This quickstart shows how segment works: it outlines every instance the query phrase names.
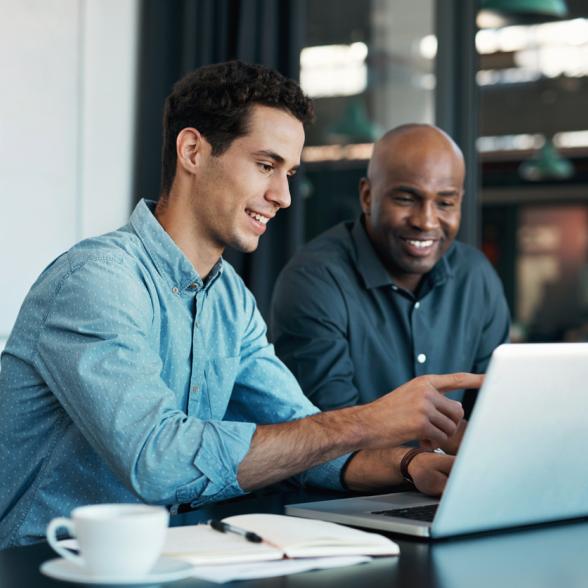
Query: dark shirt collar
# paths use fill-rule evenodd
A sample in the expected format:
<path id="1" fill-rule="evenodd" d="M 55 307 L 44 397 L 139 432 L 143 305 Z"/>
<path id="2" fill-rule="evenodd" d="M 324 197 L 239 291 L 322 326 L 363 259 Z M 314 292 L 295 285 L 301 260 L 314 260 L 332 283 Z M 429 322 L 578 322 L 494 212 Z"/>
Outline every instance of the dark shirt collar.
<path id="1" fill-rule="evenodd" d="M 363 215 L 355 221 L 351 230 L 351 237 L 354 244 L 356 257 L 356 266 L 368 289 L 396 285 L 377 254 L 369 238 L 364 226 Z M 450 261 L 454 246 L 453 242 L 448 251 L 425 277 L 424 281 L 419 288 L 420 297 L 433 288 L 446 282 L 455 273 Z"/>
<path id="2" fill-rule="evenodd" d="M 354 244 L 356 256 L 356 266 L 368 289 L 393 285 L 394 283 L 386 269 L 380 260 L 368 236 L 363 223 L 363 217 L 359 217 L 355 222 L 350 233 Z"/>
<path id="3" fill-rule="evenodd" d="M 143 244 L 161 276 L 169 283 L 172 288 L 176 288 L 180 291 L 186 290 L 195 292 L 203 288 L 208 289 L 222 271 L 222 257 L 214 266 L 204 282 L 193 265 L 157 220 L 154 213 L 156 202 L 150 200 L 142 199 L 136 206 L 131 216 L 129 223 Z"/>

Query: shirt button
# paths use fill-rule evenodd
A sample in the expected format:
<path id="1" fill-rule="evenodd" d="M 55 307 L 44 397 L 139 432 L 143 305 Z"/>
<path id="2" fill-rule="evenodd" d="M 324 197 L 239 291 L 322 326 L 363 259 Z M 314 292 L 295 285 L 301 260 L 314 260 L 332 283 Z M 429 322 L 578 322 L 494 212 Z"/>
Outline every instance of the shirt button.
<path id="1" fill-rule="evenodd" d="M 419 309 L 420 307 L 420 302 L 417 301 L 414 305 L 414 307 L 415 309 Z"/>
<path id="2" fill-rule="evenodd" d="M 193 290 L 197 289 L 197 287 L 198 287 L 196 283 L 191 283 L 189 286 L 190 289 Z"/>
<path id="3" fill-rule="evenodd" d="M 421 364 L 425 363 L 427 359 L 427 356 L 424 354 L 422 353 L 417 356 L 417 362 Z"/>
<path id="4" fill-rule="evenodd" d="M 191 392 L 194 393 L 198 393 L 199 391 L 199 386 L 195 386 L 197 385 L 191 387 Z"/>
<path id="5" fill-rule="evenodd" d="M 179 289 L 177 287 L 173 287 L 172 289 L 172 293 L 176 295 L 179 293 Z"/>
<path id="6" fill-rule="evenodd" d="M 394 285 L 392 285 L 392 290 L 396 291 L 398 290 L 398 286 Z"/>

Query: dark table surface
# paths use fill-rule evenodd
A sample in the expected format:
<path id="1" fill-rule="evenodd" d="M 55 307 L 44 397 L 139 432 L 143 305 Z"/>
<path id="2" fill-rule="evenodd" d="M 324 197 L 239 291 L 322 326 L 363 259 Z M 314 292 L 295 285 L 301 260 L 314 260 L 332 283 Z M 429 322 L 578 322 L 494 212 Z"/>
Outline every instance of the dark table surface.
<path id="1" fill-rule="evenodd" d="M 245 588 L 256 586 L 268 588 L 316 588 L 324 586 L 374 588 L 504 588 L 508 587 L 527 588 L 578 588 L 588 586 L 588 520 L 579 521 L 431 542 L 389 534 L 400 546 L 400 556 L 395 558 L 377 558 L 368 563 L 352 567 L 310 572 L 283 577 L 230 583 Z M 46 543 L 0 551 L 0 588 L 47 588 L 56 586 L 75 585 L 47 578 L 38 571 L 41 563 L 57 556 Z M 171 525 L 185 525 L 247 512 L 265 512 L 282 513 L 284 504 L 334 496 L 324 493 L 296 491 L 253 495 L 173 517 Z M 164 585 L 176 588 L 214 586 L 214 584 L 194 578 Z"/>

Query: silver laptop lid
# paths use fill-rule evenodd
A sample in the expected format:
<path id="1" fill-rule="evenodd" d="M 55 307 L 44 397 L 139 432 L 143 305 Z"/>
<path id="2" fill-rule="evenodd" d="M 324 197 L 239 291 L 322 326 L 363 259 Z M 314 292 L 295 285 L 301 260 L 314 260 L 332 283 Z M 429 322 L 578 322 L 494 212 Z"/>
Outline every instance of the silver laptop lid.
<path id="1" fill-rule="evenodd" d="M 443 496 L 432 524 L 412 519 L 398 518 L 390 510 L 424 505 L 436 501 L 413 492 L 321 501 L 286 506 L 288 514 L 420 536 L 440 537 L 571 518 L 588 515 L 588 469 L 586 465 L 585 430 L 588 424 L 588 344 L 520 344 L 500 346 L 495 352 Z M 387 511 L 387 515 L 373 513 Z"/>
<path id="2" fill-rule="evenodd" d="M 495 350 L 490 366 L 432 526 L 431 535 L 437 537 L 578 517 L 588 515 L 588 468 L 586 464 L 588 417 L 588 343 L 573 344 L 528 344 L 504 345 Z"/>

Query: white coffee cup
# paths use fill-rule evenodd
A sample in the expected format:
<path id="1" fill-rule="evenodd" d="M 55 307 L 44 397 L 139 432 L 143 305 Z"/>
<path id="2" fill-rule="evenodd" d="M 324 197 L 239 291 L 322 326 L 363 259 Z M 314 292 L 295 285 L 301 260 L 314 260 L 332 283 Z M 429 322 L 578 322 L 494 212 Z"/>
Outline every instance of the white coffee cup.
<path id="1" fill-rule="evenodd" d="M 52 520 L 47 527 L 46 536 L 51 547 L 62 557 L 84 568 L 89 575 L 120 578 L 138 577 L 148 573 L 154 566 L 162 550 L 169 520 L 169 512 L 163 507 L 138 504 L 100 504 L 74 508 L 70 518 L 59 517 Z M 62 527 L 67 529 L 77 540 L 81 555 L 76 555 L 58 543 L 56 532 Z"/>

